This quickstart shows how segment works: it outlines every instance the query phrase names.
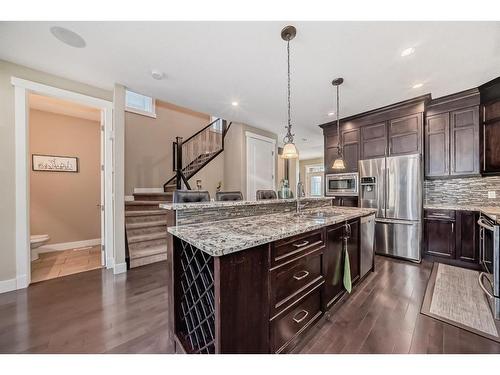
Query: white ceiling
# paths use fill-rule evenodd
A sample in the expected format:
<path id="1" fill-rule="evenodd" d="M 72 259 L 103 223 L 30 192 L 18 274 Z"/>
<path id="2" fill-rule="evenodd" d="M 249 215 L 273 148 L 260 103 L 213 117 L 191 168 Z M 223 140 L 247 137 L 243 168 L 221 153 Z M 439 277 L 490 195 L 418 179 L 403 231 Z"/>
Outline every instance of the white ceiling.
<path id="1" fill-rule="evenodd" d="M 286 120 L 286 43 L 279 37 L 282 27 L 290 23 L 297 27 L 297 37 L 291 42 L 292 66 L 292 119 L 301 159 L 322 155 L 322 132 L 316 125 L 333 119 L 326 114 L 334 108 L 333 87 L 329 84 L 334 77 L 343 76 L 345 81 L 341 88 L 341 117 L 347 116 L 427 93 L 437 97 L 476 86 L 500 75 L 500 22 L 0 22 L 0 58 L 110 90 L 115 82 L 124 84 L 134 90 L 192 109 L 274 131 L 282 137 Z M 77 49 L 64 45 L 50 34 L 49 28 L 54 25 L 67 27 L 81 35 L 87 42 L 87 48 Z M 163 71 L 167 77 L 161 81 L 152 80 L 150 72 L 153 68 Z M 415 46 L 415 54 L 405 58 L 400 57 L 401 50 Z M 419 89 L 411 89 L 418 81 L 425 84 Z M 231 101 L 239 101 L 239 107 L 231 107 Z"/>
<path id="2" fill-rule="evenodd" d="M 100 121 L 101 117 L 101 113 L 99 109 L 85 106 L 80 104 L 55 98 L 36 94 L 29 94 L 29 107 L 32 109 L 75 117 L 93 121 Z"/>

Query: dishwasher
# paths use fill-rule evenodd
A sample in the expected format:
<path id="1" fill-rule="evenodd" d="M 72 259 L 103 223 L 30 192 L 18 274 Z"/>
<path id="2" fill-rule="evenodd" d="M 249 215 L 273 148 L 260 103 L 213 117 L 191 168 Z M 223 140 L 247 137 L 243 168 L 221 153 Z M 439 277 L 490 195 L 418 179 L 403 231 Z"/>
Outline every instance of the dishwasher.
<path id="1" fill-rule="evenodd" d="M 375 214 L 365 216 L 360 218 L 360 231 L 361 235 L 360 244 L 360 278 L 362 278 L 371 270 L 374 265 L 374 244 L 375 218 Z"/>

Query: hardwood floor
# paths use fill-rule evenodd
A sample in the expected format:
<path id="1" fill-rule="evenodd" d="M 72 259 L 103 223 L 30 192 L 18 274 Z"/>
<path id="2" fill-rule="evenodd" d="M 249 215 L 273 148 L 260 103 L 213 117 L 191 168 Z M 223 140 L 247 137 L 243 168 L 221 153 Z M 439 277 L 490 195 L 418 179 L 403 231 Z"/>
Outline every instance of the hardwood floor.
<path id="1" fill-rule="evenodd" d="M 420 311 L 428 279 L 432 269 L 432 263 L 424 260 L 421 265 L 376 256 L 376 271 L 368 276 L 344 304 L 331 316 L 330 320 L 325 319 L 316 326 L 295 352 L 300 353 L 384 354 L 393 353 L 404 354 L 431 353 L 435 354 L 482 353 L 500 353 L 500 344 L 469 332 L 421 314 Z"/>
<path id="2" fill-rule="evenodd" d="M 114 275 L 109 271 L 99 269 L 33 284 L 27 289 L 0 295 L 0 353 L 172 353 L 167 337 L 167 314 L 168 308 L 166 263 L 162 262 L 129 270 L 128 274 Z M 419 265 L 376 257 L 376 272 L 369 275 L 346 302 L 332 315 L 330 321 L 324 320 L 313 329 L 303 343 L 295 352 L 306 353 L 500 353 L 500 344 L 420 314 L 421 305 L 432 264 L 427 262 Z"/>

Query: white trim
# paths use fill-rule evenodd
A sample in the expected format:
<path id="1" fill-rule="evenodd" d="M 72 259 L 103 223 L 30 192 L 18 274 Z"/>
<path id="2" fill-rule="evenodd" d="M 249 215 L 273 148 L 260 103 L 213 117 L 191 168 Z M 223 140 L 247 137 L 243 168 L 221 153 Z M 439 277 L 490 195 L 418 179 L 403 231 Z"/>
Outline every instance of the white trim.
<path id="1" fill-rule="evenodd" d="M 113 273 L 115 274 L 118 274 L 127 272 L 127 264 L 125 263 L 118 263 L 117 265 L 116 263 L 113 269 Z"/>
<path id="2" fill-rule="evenodd" d="M 49 244 L 41 246 L 37 249 L 39 253 L 44 253 L 56 251 L 61 251 L 85 247 L 96 246 L 101 244 L 101 238 L 97 238 L 95 239 L 86 240 L 70 242 L 63 243 Z"/>
<path id="3" fill-rule="evenodd" d="M 134 194 L 147 193 L 162 193 L 165 191 L 161 188 L 156 188 L 134 188 Z"/>
<path id="4" fill-rule="evenodd" d="M 30 260 L 31 256 L 30 241 L 29 208 L 29 164 L 28 160 L 29 152 L 29 121 L 28 94 L 32 92 L 74 102 L 88 106 L 99 108 L 103 112 L 104 126 L 104 183 L 105 207 L 104 212 L 105 228 L 106 268 L 110 268 L 114 262 L 115 251 L 114 244 L 114 188 L 113 167 L 115 159 L 113 149 L 114 134 L 113 127 L 113 102 L 34 82 L 11 76 L 11 82 L 14 87 L 15 96 L 15 145 L 16 169 L 15 173 L 16 191 L 16 289 L 25 288 L 30 284 L 31 265 Z"/>
<path id="5" fill-rule="evenodd" d="M 9 280 L 4 280 L 0 281 L 0 293 L 3 293 L 15 290 L 17 289 L 17 280 L 15 279 L 7 279 Z"/>
<path id="6" fill-rule="evenodd" d="M 132 195 L 125 195 L 124 200 L 125 202 L 130 201 L 134 201 L 134 196 Z"/>
<path id="7" fill-rule="evenodd" d="M 250 138 L 249 137 L 265 141 L 274 144 L 272 145 L 276 145 L 276 140 L 272 138 L 268 137 L 258 134 L 248 131 L 246 131 L 245 134 L 246 138 Z"/>
<path id="8" fill-rule="evenodd" d="M 125 111 L 128 112 L 156 119 L 157 117 L 156 113 L 144 111 L 130 107 L 125 107 Z M 154 105 L 153 103 L 153 107 L 155 107 Z M 154 109 L 155 111 L 155 108 Z"/>

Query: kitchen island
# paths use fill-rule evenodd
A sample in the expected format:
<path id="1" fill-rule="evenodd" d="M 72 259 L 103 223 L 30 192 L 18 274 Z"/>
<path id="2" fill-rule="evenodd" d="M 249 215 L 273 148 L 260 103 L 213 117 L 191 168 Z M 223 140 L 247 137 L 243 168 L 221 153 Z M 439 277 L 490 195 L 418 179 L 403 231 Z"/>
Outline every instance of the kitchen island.
<path id="1" fill-rule="evenodd" d="M 165 209 L 176 211 L 177 225 L 168 227 L 171 238 L 168 264 L 172 283 L 170 303 L 170 328 L 177 352 L 198 353 L 277 353 L 289 351 L 300 341 L 304 333 L 311 327 L 334 305 L 338 304 L 346 292 L 344 285 L 345 248 L 349 258 L 351 280 L 354 288 L 360 279 L 360 217 L 372 214 L 375 210 L 331 206 L 331 199 L 300 200 L 307 207 L 299 213 L 295 212 L 296 200 L 266 202 L 252 208 L 241 202 L 221 204 L 217 202 L 181 205 L 163 205 Z M 213 214 L 198 214 L 205 219 L 195 223 L 179 223 L 182 209 L 209 211 L 215 207 Z M 264 213 L 272 206 L 271 213 Z M 216 221 L 215 216 L 224 218 Z M 243 206 L 245 210 L 234 209 Z"/>

